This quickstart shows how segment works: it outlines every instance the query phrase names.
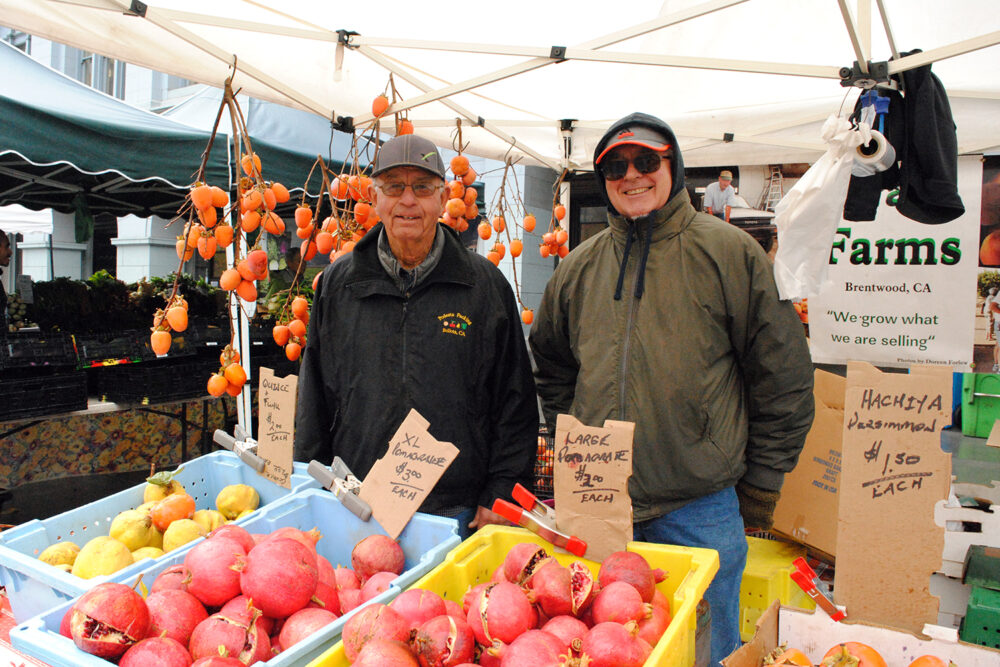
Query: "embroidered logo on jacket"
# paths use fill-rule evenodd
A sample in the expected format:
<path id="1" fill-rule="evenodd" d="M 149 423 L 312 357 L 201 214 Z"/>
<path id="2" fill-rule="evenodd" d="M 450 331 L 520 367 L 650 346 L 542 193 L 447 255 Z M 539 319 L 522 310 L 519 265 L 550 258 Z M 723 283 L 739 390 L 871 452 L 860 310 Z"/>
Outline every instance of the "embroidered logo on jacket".
<path id="1" fill-rule="evenodd" d="M 460 313 L 446 313 L 438 316 L 438 318 L 442 325 L 442 333 L 446 333 L 466 337 L 466 332 L 471 326 L 471 319 Z"/>

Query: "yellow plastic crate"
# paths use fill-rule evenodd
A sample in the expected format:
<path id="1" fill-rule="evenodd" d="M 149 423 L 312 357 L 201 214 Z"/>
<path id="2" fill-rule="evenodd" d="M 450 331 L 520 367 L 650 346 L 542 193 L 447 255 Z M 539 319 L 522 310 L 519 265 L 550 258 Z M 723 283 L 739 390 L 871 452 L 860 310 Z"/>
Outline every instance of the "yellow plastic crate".
<path id="1" fill-rule="evenodd" d="M 805 555 L 805 548 L 787 542 L 751 537 L 747 537 L 748 545 L 747 562 L 742 579 L 740 594 L 740 635 L 745 643 L 754 637 L 756 622 L 773 601 L 778 600 L 784 605 L 809 610 L 815 609 L 815 602 L 790 579 L 790 573 L 795 570 L 792 562 L 795 558 Z"/>
<path id="2" fill-rule="evenodd" d="M 696 608 L 719 566 L 718 554 L 715 550 L 635 542 L 630 542 L 627 550 L 642 554 L 653 568 L 660 568 L 668 575 L 657 587 L 670 601 L 673 619 L 646 663 L 646 667 L 691 667 L 695 661 Z M 489 526 L 480 530 L 450 552 L 442 563 L 413 584 L 412 588 L 430 590 L 459 603 L 469 587 L 489 580 L 508 552 L 517 543 L 531 541 L 544 546 L 552 553 L 552 546 L 529 531 L 519 528 L 499 526 Z M 342 642 L 338 642 L 307 667 L 347 667 L 349 663 L 345 655 Z M 559 562 L 566 565 L 576 559 L 585 563 L 596 577 L 600 563 L 561 553 L 554 554 Z"/>

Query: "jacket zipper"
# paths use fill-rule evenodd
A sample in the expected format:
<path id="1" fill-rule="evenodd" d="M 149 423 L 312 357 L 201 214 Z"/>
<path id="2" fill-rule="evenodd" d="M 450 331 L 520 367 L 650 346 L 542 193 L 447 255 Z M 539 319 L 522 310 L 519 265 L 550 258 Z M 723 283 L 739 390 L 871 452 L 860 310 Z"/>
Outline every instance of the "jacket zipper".
<path id="1" fill-rule="evenodd" d="M 626 382 L 628 366 L 630 346 L 630 339 L 635 315 L 638 305 L 638 299 L 635 298 L 635 284 L 638 279 L 638 273 L 636 272 L 631 283 L 629 291 L 630 303 L 625 325 L 622 354 L 622 358 L 619 369 L 619 413 L 618 420 L 626 420 Z M 642 238 L 640 235 L 640 255 L 641 249 Z"/>
<path id="2" fill-rule="evenodd" d="M 409 403 L 409 386 L 406 380 L 407 376 L 407 348 L 406 321 L 408 301 L 410 296 L 408 291 L 404 296 L 402 304 L 401 328 L 402 334 L 402 362 L 401 367 L 402 371 L 401 380 L 404 388 L 404 392 L 407 403 Z"/>

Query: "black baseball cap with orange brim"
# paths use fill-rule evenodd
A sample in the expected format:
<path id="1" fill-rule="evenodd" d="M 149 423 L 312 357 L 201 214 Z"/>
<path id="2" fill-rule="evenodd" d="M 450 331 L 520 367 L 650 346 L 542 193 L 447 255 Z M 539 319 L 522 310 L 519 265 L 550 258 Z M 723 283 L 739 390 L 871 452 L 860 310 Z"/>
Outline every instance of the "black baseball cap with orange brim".
<path id="1" fill-rule="evenodd" d="M 606 155 L 616 148 L 625 145 L 635 145 L 647 148 L 654 151 L 662 153 L 670 149 L 671 145 L 665 137 L 651 128 L 640 125 L 635 125 L 620 129 L 614 138 L 610 140 L 603 150 L 594 160 L 595 165 L 599 164 Z"/>

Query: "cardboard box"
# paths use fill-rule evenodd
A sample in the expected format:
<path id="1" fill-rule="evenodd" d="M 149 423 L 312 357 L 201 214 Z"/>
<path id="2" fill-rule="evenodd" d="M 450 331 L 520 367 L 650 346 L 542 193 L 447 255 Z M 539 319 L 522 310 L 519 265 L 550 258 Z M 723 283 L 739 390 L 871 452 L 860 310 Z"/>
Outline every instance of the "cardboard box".
<path id="1" fill-rule="evenodd" d="M 773 531 L 831 556 L 836 554 L 838 503 L 838 491 L 840 480 L 846 378 L 817 369 L 814 376 L 815 417 L 796 468 L 786 476 L 774 515 Z"/>
<path id="2" fill-rule="evenodd" d="M 919 656 L 930 654 L 964 667 L 996 667 L 1000 662 L 1000 650 L 959 642 L 956 629 L 926 624 L 923 638 L 907 632 L 861 622 L 844 621 L 835 623 L 822 611 L 810 612 L 778 606 L 776 602 L 760 617 L 754 638 L 724 660 L 723 667 L 762 667 L 766 655 L 782 643 L 801 650 L 817 665 L 829 649 L 842 642 L 855 641 L 867 644 L 881 653 L 889 667 L 906 667 Z"/>

